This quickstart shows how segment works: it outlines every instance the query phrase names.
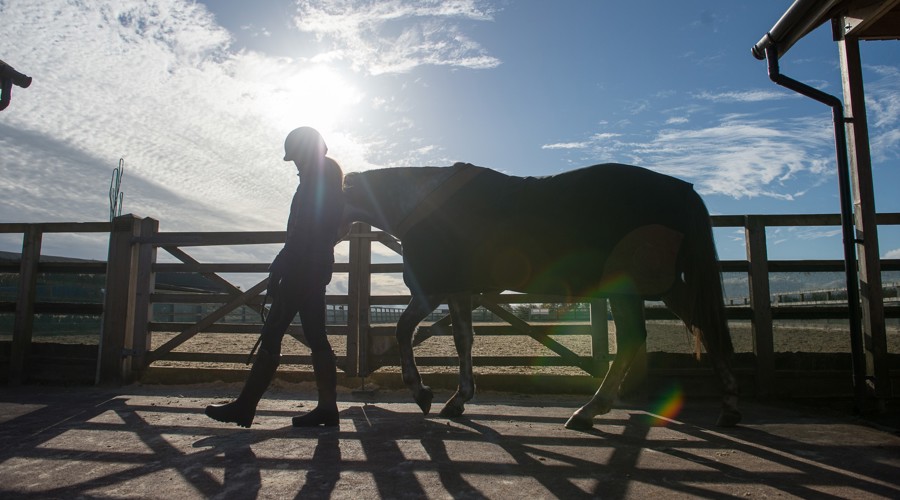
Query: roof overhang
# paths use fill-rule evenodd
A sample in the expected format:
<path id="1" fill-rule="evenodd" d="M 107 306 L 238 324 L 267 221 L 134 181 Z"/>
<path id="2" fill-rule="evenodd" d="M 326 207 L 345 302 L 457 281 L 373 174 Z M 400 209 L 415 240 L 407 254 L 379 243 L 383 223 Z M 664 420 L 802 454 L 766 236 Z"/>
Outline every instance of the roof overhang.
<path id="1" fill-rule="evenodd" d="M 836 39 L 847 37 L 871 40 L 900 39 L 900 0 L 796 0 L 770 30 L 752 48 L 753 55 L 758 59 L 764 59 L 767 48 L 774 45 L 777 49 L 777 54 L 780 58 L 800 39 L 829 20 L 833 21 L 833 31 Z"/>

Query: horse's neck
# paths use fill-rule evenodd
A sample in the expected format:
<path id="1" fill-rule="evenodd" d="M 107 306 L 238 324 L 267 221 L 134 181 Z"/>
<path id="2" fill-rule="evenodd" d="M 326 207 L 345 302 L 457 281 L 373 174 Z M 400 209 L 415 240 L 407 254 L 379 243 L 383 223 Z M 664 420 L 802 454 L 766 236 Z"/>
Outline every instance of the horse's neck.
<path id="1" fill-rule="evenodd" d="M 422 200 L 447 178 L 449 168 L 408 167 L 387 169 L 350 174 L 352 181 L 346 192 L 347 202 L 345 210 L 345 219 L 370 224 L 392 234 L 396 233 L 400 224 L 420 204 Z"/>

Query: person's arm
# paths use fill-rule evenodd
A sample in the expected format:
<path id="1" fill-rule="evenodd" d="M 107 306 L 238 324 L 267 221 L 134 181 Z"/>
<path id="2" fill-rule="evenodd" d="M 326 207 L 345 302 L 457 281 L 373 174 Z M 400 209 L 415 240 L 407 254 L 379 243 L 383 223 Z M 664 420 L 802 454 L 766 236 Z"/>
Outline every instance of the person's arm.
<path id="1" fill-rule="evenodd" d="M 327 164 L 319 176 L 308 176 L 303 180 L 293 201 L 286 242 L 282 253 L 286 254 L 286 260 L 298 266 L 304 258 L 310 257 L 313 252 L 324 252 L 333 249 L 341 221 L 343 206 L 342 179 L 339 168 L 331 159 L 326 159 Z"/>

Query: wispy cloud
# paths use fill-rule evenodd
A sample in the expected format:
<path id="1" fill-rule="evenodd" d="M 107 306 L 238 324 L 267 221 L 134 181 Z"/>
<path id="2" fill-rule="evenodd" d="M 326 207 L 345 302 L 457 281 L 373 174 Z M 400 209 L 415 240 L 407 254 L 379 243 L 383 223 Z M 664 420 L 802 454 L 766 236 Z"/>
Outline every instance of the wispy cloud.
<path id="1" fill-rule="evenodd" d="M 876 78 L 866 82 L 866 106 L 868 113 L 870 139 L 872 154 L 877 162 L 900 157 L 900 101 L 900 68 L 889 66 L 876 66 L 864 69 L 870 70 Z"/>
<path id="2" fill-rule="evenodd" d="M 839 237 L 842 233 L 842 229 L 824 229 L 804 228 L 804 229 L 797 231 L 797 238 L 804 240 L 814 240 Z"/>
<path id="3" fill-rule="evenodd" d="M 720 194 L 735 198 L 768 197 L 789 200 L 801 196 L 811 187 L 826 181 L 829 177 L 823 175 L 834 161 L 828 154 L 831 139 L 828 119 L 795 119 L 782 121 L 755 119 L 740 115 L 730 115 L 707 127 L 679 129 L 662 129 L 649 137 L 612 133 L 595 134 L 590 140 L 567 143 L 547 144 L 543 148 L 577 150 L 595 160 L 620 161 L 649 167 L 694 182 L 702 194 Z"/>
<path id="4" fill-rule="evenodd" d="M 4 111 L 0 144 L 0 217 L 6 221 L 102 220 L 106 217 L 109 176 L 121 156 L 126 160 L 124 211 L 160 219 L 164 230 L 282 229 L 296 184 L 294 172 L 279 158 L 285 133 L 300 123 L 319 126 L 339 160 L 358 169 L 369 167 L 367 143 L 348 136 L 339 120 L 342 107 L 368 104 L 355 89 L 343 89 L 341 79 L 322 73 L 314 64 L 232 48 L 231 34 L 218 25 L 202 4 L 177 0 L 92 2 L 88 4 L 49 0 L 11 0 L 0 3 L 0 40 L 28 40 L 4 47 L 3 59 L 34 78 L 32 86 L 16 94 L 13 106 Z M 347 102 L 323 101 L 321 91 L 340 92 Z"/>
<path id="5" fill-rule="evenodd" d="M 565 142 L 546 144 L 541 146 L 542 149 L 551 150 L 576 150 L 596 147 L 606 141 L 612 140 L 620 136 L 622 134 L 605 132 L 603 133 L 596 133 L 591 136 L 589 140 L 576 142 Z"/>
<path id="6" fill-rule="evenodd" d="M 460 28 L 459 23 L 465 21 L 492 21 L 493 9 L 473 0 L 433 1 L 392 0 L 380 2 L 356 0 L 300 0 L 295 25 L 302 31 L 314 33 L 320 41 L 332 42 L 333 48 L 328 52 L 329 57 L 345 59 L 354 67 L 375 75 L 386 73 L 402 73 L 423 65 L 451 66 L 478 69 L 497 67 L 501 61 L 492 56 L 478 43 L 467 36 Z"/>
<path id="7" fill-rule="evenodd" d="M 827 120 L 806 118 L 781 121 L 726 117 L 720 123 L 698 129 L 661 131 L 650 141 L 632 146 L 632 154 L 647 164 L 677 176 L 693 180 L 701 192 L 722 194 L 736 198 L 763 196 L 789 200 L 802 195 L 809 187 L 824 182 L 823 174 L 833 160 L 822 151 L 827 152 L 831 139 Z"/>
<path id="8" fill-rule="evenodd" d="M 795 97 L 798 95 L 783 91 L 754 89 L 756 90 L 732 91 L 728 91 L 715 93 L 704 91 L 694 94 L 694 98 L 701 100 L 717 103 L 752 102 L 758 102 L 776 100 Z"/>
<path id="9" fill-rule="evenodd" d="M 585 141 L 581 142 L 573 142 L 555 143 L 542 145 L 541 148 L 549 150 L 558 149 L 583 149 L 591 145 L 591 141 Z"/>

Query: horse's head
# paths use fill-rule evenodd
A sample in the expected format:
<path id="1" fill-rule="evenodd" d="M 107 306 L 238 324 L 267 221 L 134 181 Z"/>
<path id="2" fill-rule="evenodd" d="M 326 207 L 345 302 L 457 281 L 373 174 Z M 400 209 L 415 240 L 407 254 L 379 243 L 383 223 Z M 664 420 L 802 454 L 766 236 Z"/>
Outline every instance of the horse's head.
<path id="1" fill-rule="evenodd" d="M 344 212 L 342 231 L 346 226 L 347 231 L 353 222 L 363 222 L 388 232 L 392 230 L 389 190 L 384 187 L 382 180 L 373 170 L 365 172 L 356 172 L 345 175 L 343 184 Z"/>

